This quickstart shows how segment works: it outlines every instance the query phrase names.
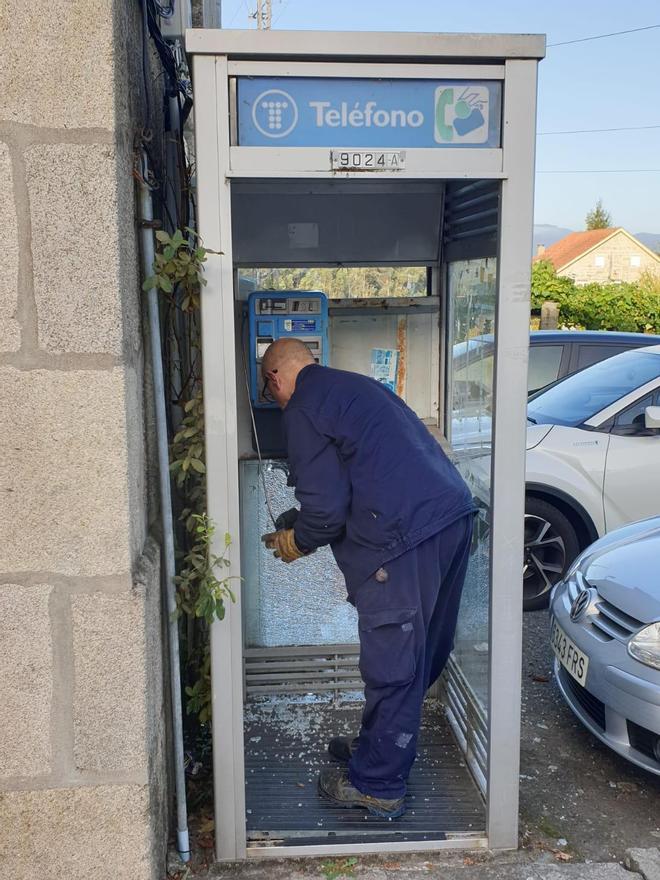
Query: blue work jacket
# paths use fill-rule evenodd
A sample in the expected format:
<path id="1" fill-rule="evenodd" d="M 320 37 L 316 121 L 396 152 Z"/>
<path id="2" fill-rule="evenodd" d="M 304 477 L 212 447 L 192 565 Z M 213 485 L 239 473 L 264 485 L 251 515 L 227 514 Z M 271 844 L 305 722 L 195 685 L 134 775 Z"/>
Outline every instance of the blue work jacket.
<path id="1" fill-rule="evenodd" d="M 366 376 L 312 364 L 300 371 L 293 395 L 282 413 L 290 468 L 289 483 L 294 486 L 301 509 L 293 529 L 298 547 L 308 552 L 328 543 L 346 580 L 349 593 L 377 569 L 474 510 L 473 499 L 463 479 L 420 419 L 401 399 L 383 385 Z"/>

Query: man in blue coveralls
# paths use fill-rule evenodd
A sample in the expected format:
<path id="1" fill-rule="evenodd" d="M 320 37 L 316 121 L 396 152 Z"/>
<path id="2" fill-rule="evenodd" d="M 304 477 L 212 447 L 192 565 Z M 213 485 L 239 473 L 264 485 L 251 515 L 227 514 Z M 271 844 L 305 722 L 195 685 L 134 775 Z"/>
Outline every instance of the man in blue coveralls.
<path id="1" fill-rule="evenodd" d="M 287 564 L 329 544 L 346 581 L 349 601 L 357 608 L 360 644 L 360 670 L 365 686 L 365 704 L 358 738 L 334 738 L 329 744 L 329 752 L 348 766 L 321 770 L 318 790 L 340 806 L 365 808 L 378 816 L 393 818 L 403 815 L 406 781 L 415 758 L 424 695 L 443 669 L 451 650 L 471 541 L 474 504 L 467 486 L 423 423 L 405 403 L 383 385 L 362 375 L 319 366 L 302 341 L 281 338 L 270 345 L 262 361 L 262 377 L 273 399 L 281 406 L 291 477 L 300 507 L 279 517 L 275 531 L 262 539 Z"/>

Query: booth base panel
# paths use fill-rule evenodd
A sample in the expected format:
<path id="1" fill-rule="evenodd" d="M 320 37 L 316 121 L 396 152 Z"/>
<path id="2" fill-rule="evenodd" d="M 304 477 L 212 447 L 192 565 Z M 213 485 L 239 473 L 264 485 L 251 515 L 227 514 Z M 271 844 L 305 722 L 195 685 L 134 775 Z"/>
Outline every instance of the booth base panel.
<path id="1" fill-rule="evenodd" d="M 435 700 L 426 700 L 417 758 L 409 780 L 406 815 L 396 820 L 384 820 L 357 809 L 341 809 L 317 794 L 317 774 L 323 766 L 340 766 L 327 754 L 327 742 L 333 735 L 353 736 L 359 728 L 361 703 L 355 700 L 300 702 L 280 698 L 246 705 L 245 749 L 246 769 L 246 821 L 248 846 L 289 846 L 444 840 L 464 836 L 482 836 L 485 832 L 485 807 L 445 718 L 442 706 Z"/>

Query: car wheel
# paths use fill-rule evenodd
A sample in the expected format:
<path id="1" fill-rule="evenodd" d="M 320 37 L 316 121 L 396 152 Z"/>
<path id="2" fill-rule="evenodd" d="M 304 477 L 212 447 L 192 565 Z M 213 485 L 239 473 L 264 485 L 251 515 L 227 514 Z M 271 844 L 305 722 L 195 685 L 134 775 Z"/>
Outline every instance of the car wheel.
<path id="1" fill-rule="evenodd" d="M 523 610 L 529 611 L 548 607 L 550 592 L 555 583 L 560 580 L 570 564 L 578 554 L 580 549 L 576 531 L 566 515 L 556 507 L 548 502 L 534 497 L 527 497 L 525 509 L 523 585 Z"/>

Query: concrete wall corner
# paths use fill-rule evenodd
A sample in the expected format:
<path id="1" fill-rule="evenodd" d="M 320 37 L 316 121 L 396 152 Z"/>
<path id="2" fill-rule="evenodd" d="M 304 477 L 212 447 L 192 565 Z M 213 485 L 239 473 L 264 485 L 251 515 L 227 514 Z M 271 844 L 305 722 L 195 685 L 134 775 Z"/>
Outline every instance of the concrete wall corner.
<path id="1" fill-rule="evenodd" d="M 70 0 L 54 9 L 48 0 L 5 0 L 0 18 L 0 50 L 6 75 L 0 117 L 0 223 L 3 229 L 3 270 L 0 282 L 0 444 L 12 452 L 0 460 L 0 690 L 4 718 L 0 730 L 0 863 L 13 878 L 122 878 L 158 880 L 164 877 L 170 801 L 162 599 L 159 544 L 152 527 L 156 509 L 149 452 L 153 445 L 143 331 L 134 171 L 142 134 L 149 128 L 156 153 L 162 128 L 163 83 L 151 39 L 147 38 L 149 63 L 143 75 L 141 5 L 133 0 Z"/>

